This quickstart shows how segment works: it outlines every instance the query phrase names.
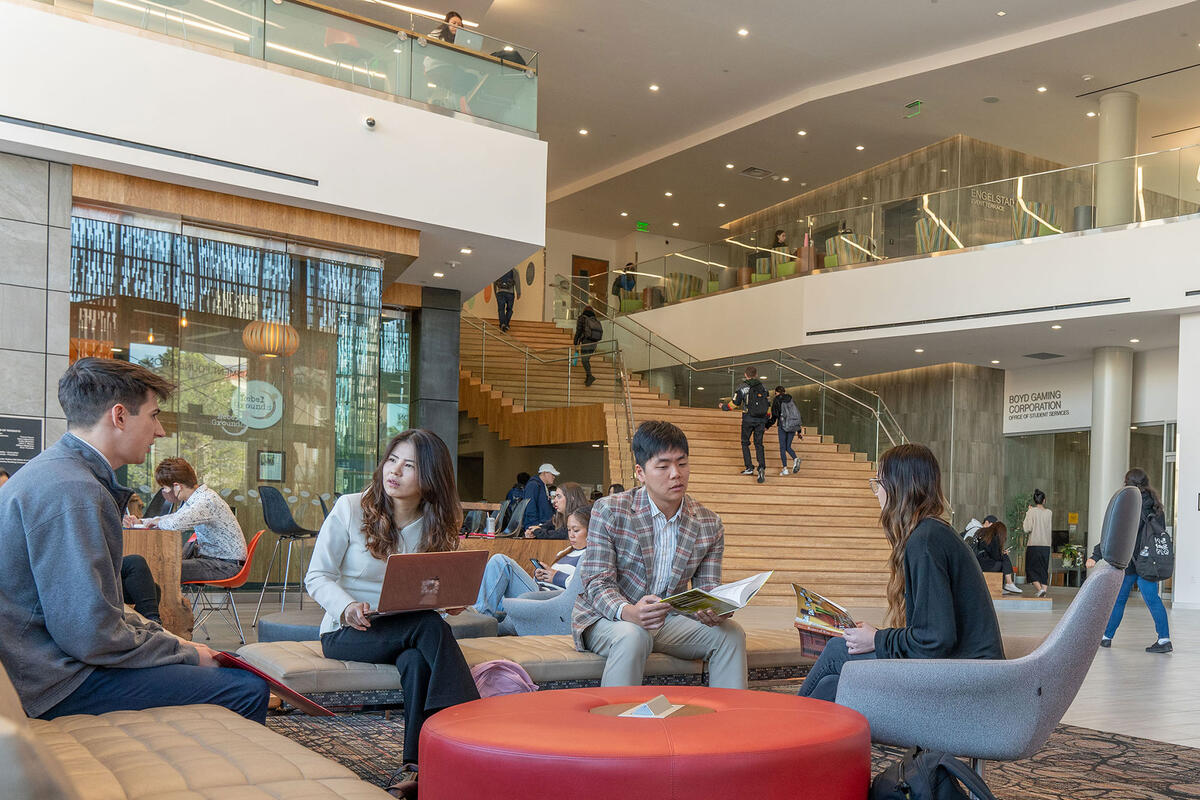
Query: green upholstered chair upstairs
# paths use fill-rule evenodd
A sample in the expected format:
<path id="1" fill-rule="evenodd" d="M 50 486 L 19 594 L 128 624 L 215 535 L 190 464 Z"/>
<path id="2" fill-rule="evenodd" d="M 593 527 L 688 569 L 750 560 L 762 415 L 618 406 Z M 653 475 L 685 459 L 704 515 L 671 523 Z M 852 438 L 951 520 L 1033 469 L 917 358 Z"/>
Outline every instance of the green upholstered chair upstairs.
<path id="1" fill-rule="evenodd" d="M 1012 205 L 1012 215 L 1013 235 L 1014 239 L 1023 239 L 1055 234 L 1062 232 L 1057 220 L 1057 209 L 1052 204 L 1033 201 L 1025 201 L 1026 211 L 1019 205 Z"/>
<path id="2" fill-rule="evenodd" d="M 635 290 L 628 290 L 620 287 L 617 291 L 617 295 L 619 302 L 619 309 L 621 313 L 628 313 L 643 310 L 643 302 L 639 293 Z"/>
<path id="3" fill-rule="evenodd" d="M 836 256 L 836 266 L 848 266 L 868 262 L 870 258 L 868 253 L 873 251 L 871 238 L 863 234 L 845 233 L 829 237 L 826 241 L 826 253 Z M 827 255 L 826 266 L 830 266 L 828 257 Z"/>
<path id="4" fill-rule="evenodd" d="M 949 232 L 928 216 L 916 220 L 915 227 L 917 254 L 927 254 L 949 250 L 954 248 Z M 946 227 L 952 231 L 954 226 L 952 222 L 945 222 Z"/>

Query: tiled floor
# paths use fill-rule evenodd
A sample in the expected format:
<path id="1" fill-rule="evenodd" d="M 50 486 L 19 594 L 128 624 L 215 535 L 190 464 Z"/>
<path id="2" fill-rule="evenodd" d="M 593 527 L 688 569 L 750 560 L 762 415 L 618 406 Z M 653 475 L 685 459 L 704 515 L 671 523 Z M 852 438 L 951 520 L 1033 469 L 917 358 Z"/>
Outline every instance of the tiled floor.
<path id="1" fill-rule="evenodd" d="M 1156 640 L 1153 625 L 1139 594 L 1132 594 L 1125 616 L 1111 648 L 1099 650 L 1081 690 L 1062 721 L 1068 724 L 1200 748 L 1200 610 L 1168 610 L 1175 651 L 1167 656 L 1144 653 L 1144 647 Z M 1054 608 L 1052 612 L 1001 612 L 1001 629 L 1008 635 L 1046 635 L 1059 620 L 1073 597 L 1074 589 L 1053 589 Z M 737 615 L 745 624 L 791 626 L 793 610 L 783 606 L 751 606 Z M 205 642 L 218 649 L 236 650 L 240 645 L 232 628 L 218 619 L 208 622 L 212 640 Z M 249 625 L 258 595 L 242 594 L 237 600 L 248 642 L 254 640 L 255 631 Z M 860 614 L 862 620 L 879 625 L 883 610 L 877 608 Z M 263 613 L 279 610 L 278 596 L 268 595 Z M 288 608 L 294 608 L 294 598 L 289 595 Z"/>

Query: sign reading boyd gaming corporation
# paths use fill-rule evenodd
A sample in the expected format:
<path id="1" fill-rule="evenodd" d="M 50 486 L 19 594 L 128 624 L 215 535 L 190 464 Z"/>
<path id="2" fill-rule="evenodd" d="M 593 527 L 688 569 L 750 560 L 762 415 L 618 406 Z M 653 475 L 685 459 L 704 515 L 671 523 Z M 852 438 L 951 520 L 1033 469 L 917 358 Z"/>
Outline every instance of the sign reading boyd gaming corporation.
<path id="1" fill-rule="evenodd" d="M 1090 360 L 1059 365 L 1048 365 L 1005 372 L 1004 434 L 1014 434 L 1085 429 L 1091 426 L 1091 398 L 1092 366 Z"/>

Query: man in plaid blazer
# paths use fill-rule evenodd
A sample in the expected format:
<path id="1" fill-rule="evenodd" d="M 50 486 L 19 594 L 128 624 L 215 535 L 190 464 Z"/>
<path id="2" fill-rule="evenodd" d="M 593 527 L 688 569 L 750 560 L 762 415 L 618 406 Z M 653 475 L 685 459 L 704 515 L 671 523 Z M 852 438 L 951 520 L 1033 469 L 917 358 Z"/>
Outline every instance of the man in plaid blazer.
<path id="1" fill-rule="evenodd" d="M 665 421 L 642 423 L 631 442 L 641 488 L 597 500 L 588 529 L 588 546 L 578 568 L 583 586 L 573 609 L 573 632 L 577 650 L 589 650 L 606 658 L 602 686 L 641 685 L 647 656 L 654 650 L 687 659 L 703 658 L 708 662 L 711 686 L 746 689 L 747 673 L 744 630 L 727 615 L 717 616 L 711 610 L 683 616 L 660 599 L 692 587 L 708 590 L 720 584 L 724 531 L 719 517 L 686 495 L 689 474 L 687 438 L 679 428 Z"/>

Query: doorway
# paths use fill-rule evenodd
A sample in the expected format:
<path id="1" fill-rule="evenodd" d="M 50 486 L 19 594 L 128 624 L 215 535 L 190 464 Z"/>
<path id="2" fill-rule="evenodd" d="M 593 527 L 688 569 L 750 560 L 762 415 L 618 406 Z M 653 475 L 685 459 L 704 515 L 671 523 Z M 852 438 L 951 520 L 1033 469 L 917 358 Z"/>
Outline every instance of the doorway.
<path id="1" fill-rule="evenodd" d="M 606 289 L 608 283 L 609 261 L 576 255 L 572 255 L 572 316 L 575 317 L 582 306 L 588 304 L 588 294 L 594 299 L 594 303 L 599 307 L 595 309 L 603 313 L 607 295 Z"/>

